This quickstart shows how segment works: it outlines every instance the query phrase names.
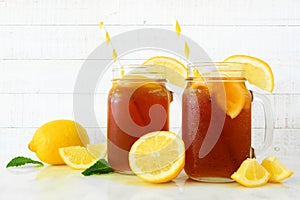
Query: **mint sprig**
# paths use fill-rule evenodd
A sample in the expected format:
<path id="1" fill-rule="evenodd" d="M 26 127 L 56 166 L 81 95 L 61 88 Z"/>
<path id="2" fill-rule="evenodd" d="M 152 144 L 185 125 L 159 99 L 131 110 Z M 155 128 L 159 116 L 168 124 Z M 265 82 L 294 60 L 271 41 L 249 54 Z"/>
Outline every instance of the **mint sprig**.
<path id="1" fill-rule="evenodd" d="M 85 176 L 89 176 L 95 174 L 105 174 L 110 173 L 115 171 L 109 166 L 108 162 L 104 159 L 101 159 L 99 160 L 93 165 L 81 173 Z"/>
<path id="2" fill-rule="evenodd" d="M 34 164 L 40 166 L 44 166 L 44 164 L 42 162 L 36 161 L 26 157 L 20 156 L 14 158 L 7 164 L 6 168 L 13 167 L 17 167 L 22 166 L 28 164 Z"/>

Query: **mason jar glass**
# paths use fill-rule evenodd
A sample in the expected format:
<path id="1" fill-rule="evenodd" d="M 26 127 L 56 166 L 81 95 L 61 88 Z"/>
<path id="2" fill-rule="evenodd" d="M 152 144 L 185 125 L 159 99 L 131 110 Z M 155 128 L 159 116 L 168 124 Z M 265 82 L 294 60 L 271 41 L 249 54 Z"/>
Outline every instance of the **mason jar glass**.
<path id="1" fill-rule="evenodd" d="M 128 155 L 131 147 L 137 139 L 147 133 L 154 131 L 169 131 L 169 115 L 170 103 L 172 100 L 172 94 L 166 87 L 165 71 L 163 66 L 149 65 L 126 65 L 113 68 L 113 76 L 112 85 L 108 97 L 108 116 L 107 129 L 108 151 L 108 161 L 112 168 L 118 172 L 132 174 L 128 160 Z"/>

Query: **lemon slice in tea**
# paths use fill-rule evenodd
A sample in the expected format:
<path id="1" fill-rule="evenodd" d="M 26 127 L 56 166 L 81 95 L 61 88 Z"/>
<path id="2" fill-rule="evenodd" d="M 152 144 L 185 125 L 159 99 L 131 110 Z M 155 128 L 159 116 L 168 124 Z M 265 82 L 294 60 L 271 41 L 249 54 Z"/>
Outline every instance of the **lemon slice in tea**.
<path id="1" fill-rule="evenodd" d="M 250 108 L 251 100 L 251 94 L 248 90 L 243 82 L 228 82 L 224 81 L 222 84 L 214 83 L 211 84 L 211 91 L 217 102 L 221 109 L 223 109 L 225 113 L 233 119 L 237 117 L 243 109 L 248 109 Z"/>

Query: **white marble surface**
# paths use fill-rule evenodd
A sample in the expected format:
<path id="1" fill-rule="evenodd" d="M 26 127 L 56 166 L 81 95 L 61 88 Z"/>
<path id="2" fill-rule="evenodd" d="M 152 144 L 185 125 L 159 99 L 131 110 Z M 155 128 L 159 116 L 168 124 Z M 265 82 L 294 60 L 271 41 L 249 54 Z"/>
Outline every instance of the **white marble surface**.
<path id="1" fill-rule="evenodd" d="M 212 199 L 216 200 L 221 199 L 266 200 L 264 199 L 277 200 L 290 200 L 299 199 L 300 195 L 300 183 L 299 166 L 300 168 L 299 158 L 295 157 L 281 158 L 284 163 L 295 172 L 293 176 L 281 183 L 275 184 L 268 183 L 267 185 L 255 188 L 247 188 L 242 186 L 237 183 L 225 183 L 221 184 L 196 182 L 188 179 L 184 172 L 171 182 L 163 184 L 152 184 L 144 182 L 133 175 L 123 175 L 115 173 L 104 175 L 96 175 L 88 177 L 81 176 L 81 171 L 73 170 L 66 166 L 47 166 L 38 168 L 30 166 L 18 168 L 5 168 L 5 162 L 1 162 L 0 169 L 0 186 L 1 190 L 0 195 L 0 200 L 11 200 L 26 199 L 35 200 L 39 199 L 48 200 L 72 199 L 91 200 L 97 199 L 106 200 L 115 200 L 124 199 L 129 200 L 152 199 L 159 200 L 157 199 L 169 200 L 174 199 L 178 200 L 203 199 Z"/>

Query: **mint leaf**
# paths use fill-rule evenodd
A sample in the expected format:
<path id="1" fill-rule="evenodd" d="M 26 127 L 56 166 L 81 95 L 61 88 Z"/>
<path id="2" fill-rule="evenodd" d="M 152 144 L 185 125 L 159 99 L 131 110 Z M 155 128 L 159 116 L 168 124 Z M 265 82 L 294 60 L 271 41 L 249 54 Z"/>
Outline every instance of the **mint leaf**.
<path id="1" fill-rule="evenodd" d="M 39 166 L 43 166 L 45 165 L 41 162 L 33 160 L 32 159 L 20 156 L 14 158 L 7 164 L 6 168 L 13 167 L 17 167 L 22 166 L 28 164 L 35 164 Z"/>
<path id="2" fill-rule="evenodd" d="M 110 173 L 114 171 L 109 165 L 107 161 L 105 159 L 101 159 L 99 160 L 93 165 L 81 173 L 85 176 L 89 176 L 95 174 L 105 174 Z"/>

